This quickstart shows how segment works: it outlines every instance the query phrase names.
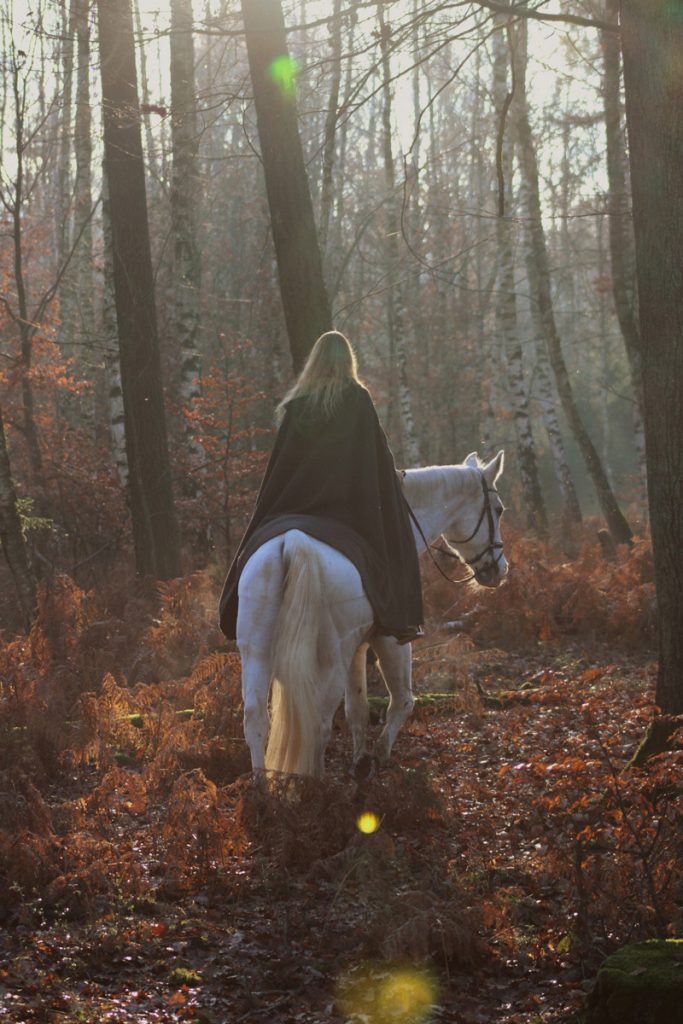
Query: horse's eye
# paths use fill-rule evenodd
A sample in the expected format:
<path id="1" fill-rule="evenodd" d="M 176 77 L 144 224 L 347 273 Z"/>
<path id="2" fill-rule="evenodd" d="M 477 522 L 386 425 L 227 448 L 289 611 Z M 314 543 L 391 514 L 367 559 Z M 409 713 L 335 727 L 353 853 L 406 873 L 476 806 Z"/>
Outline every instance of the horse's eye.
<path id="1" fill-rule="evenodd" d="M 496 515 L 500 518 L 505 510 L 503 506 L 496 508 Z"/>

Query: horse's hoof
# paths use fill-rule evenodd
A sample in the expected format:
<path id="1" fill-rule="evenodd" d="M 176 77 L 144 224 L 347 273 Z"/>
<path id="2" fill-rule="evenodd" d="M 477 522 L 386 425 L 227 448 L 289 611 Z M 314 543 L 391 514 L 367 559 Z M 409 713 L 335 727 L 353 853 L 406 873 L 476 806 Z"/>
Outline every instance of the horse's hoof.
<path id="1" fill-rule="evenodd" d="M 371 755 L 365 752 L 354 765 L 353 771 L 355 780 L 358 782 L 368 781 L 373 778 L 376 772 L 378 764 L 377 759 Z"/>

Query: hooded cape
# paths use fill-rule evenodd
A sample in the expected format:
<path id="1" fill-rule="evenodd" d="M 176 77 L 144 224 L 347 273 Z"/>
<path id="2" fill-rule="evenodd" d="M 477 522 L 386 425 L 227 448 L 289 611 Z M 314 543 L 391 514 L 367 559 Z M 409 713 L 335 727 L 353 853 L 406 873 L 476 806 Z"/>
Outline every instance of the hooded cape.
<path id="1" fill-rule="evenodd" d="M 356 566 L 374 613 L 376 631 L 403 639 L 423 621 L 419 564 L 407 506 L 392 454 L 367 389 L 351 380 L 335 413 L 330 418 L 312 417 L 306 398 L 296 398 L 287 404 L 256 502 L 255 509 L 226 578 L 220 603 L 220 627 L 228 638 L 236 638 L 239 575 L 250 556 L 265 542 L 295 527 L 340 551 Z"/>

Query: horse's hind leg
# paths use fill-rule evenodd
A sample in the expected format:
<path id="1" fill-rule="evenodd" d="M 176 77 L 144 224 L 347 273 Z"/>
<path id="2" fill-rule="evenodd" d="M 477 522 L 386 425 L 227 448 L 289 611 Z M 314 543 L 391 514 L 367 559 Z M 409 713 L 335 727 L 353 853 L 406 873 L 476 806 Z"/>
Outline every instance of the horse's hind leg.
<path id="1" fill-rule="evenodd" d="M 240 585 L 237 624 L 237 644 L 240 654 L 242 669 L 242 690 L 244 709 L 244 736 L 250 751 L 253 772 L 264 770 L 265 752 L 269 729 L 268 701 L 272 677 L 272 640 L 281 599 L 284 573 L 279 552 L 278 538 L 261 547 L 245 566 Z"/>
<path id="2" fill-rule="evenodd" d="M 345 716 L 351 732 L 353 745 L 353 766 L 357 766 L 366 753 L 366 739 L 368 720 L 368 710 L 366 676 L 366 657 L 368 645 L 363 643 L 355 652 L 347 680 L 345 696 Z"/>
<path id="3" fill-rule="evenodd" d="M 385 725 L 377 741 L 375 748 L 375 754 L 381 764 L 388 760 L 398 732 L 411 713 L 414 705 L 411 683 L 411 644 L 399 645 L 395 638 L 387 636 L 378 636 L 372 639 L 372 646 L 379 659 L 379 666 L 390 696 Z"/>
<path id="4" fill-rule="evenodd" d="M 271 658 L 263 656 L 260 652 L 248 649 L 241 651 L 242 667 L 242 690 L 244 709 L 244 736 L 250 751 L 253 772 L 263 771 L 265 762 L 265 751 L 269 728 L 268 700 L 271 680 Z"/>

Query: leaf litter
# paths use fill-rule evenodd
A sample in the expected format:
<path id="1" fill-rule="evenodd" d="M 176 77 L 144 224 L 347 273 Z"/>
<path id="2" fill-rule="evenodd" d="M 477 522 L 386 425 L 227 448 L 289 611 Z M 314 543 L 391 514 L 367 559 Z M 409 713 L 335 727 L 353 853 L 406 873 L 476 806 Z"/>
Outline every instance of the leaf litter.
<path id="1" fill-rule="evenodd" d="M 324 780 L 251 781 L 241 727 L 238 659 L 220 649 L 212 627 L 187 614 L 198 576 L 163 586 L 127 665 L 91 663 L 88 644 L 101 641 L 107 610 L 66 584 L 50 598 L 29 641 L 16 639 L 2 653 L 0 828 L 0 1022 L 170 1022 L 316 1024 L 320 1022 L 558 1024 L 580 1011 L 588 985 L 604 955 L 625 941 L 682 931 L 680 751 L 661 755 L 644 771 L 627 766 L 652 714 L 653 654 L 627 632 L 650 622 L 647 556 L 638 548 L 622 570 L 631 583 L 611 596 L 627 644 L 607 629 L 596 638 L 595 602 L 612 567 L 549 569 L 565 603 L 496 592 L 497 612 L 470 615 L 466 632 L 435 626 L 415 653 L 417 709 L 397 740 L 392 763 L 374 779 L 357 784 L 349 775 L 350 740 L 341 715 L 335 726 Z M 432 623 L 451 619 L 436 578 L 425 580 Z M 344 979 L 362 976 L 361 1004 L 341 997 Z M 77 674 L 65 703 L 59 666 L 65 663 Z M 140 669 L 140 651 L 167 668 L 154 674 Z M 513 607 L 517 644 L 506 634 L 505 600 Z M 365 813 L 379 824 L 363 833 L 357 823 Z M 169 650 L 182 667 L 177 679 L 168 667 Z M 96 642 L 88 615 L 100 624 Z"/>

